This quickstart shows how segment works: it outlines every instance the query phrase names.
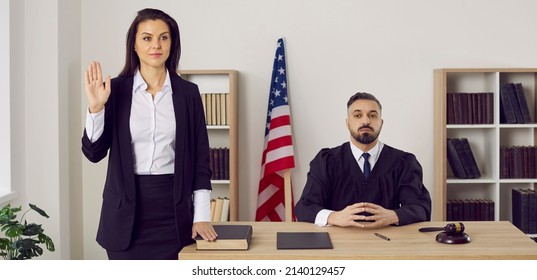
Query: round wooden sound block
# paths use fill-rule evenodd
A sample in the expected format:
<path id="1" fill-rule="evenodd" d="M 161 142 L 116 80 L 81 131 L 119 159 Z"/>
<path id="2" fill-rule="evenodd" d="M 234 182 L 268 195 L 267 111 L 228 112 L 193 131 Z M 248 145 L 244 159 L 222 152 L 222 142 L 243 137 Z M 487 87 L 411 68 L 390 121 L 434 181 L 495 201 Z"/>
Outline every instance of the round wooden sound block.
<path id="1" fill-rule="evenodd" d="M 436 237 L 436 241 L 441 242 L 439 243 L 454 244 L 461 244 L 470 243 L 471 241 L 470 236 L 465 233 L 457 234 L 453 235 L 449 235 L 445 232 L 440 232 Z"/>

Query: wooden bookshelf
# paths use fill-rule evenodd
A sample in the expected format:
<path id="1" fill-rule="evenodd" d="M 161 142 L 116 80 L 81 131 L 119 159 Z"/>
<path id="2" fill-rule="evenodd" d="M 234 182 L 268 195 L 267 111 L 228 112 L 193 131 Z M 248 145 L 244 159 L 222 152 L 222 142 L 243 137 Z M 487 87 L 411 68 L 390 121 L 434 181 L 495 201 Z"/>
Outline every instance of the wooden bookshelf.
<path id="1" fill-rule="evenodd" d="M 238 71 L 234 70 L 179 70 L 178 73 L 185 79 L 197 84 L 201 94 L 209 94 L 216 93 L 229 95 L 229 106 L 226 108 L 228 120 L 228 124 L 222 125 L 208 125 L 209 143 L 211 148 L 225 147 L 229 148 L 229 180 L 212 180 L 212 198 L 225 197 L 229 198 L 229 221 L 238 221 L 238 122 Z"/>
<path id="2" fill-rule="evenodd" d="M 490 199 L 495 202 L 494 217 L 495 221 L 512 221 L 511 191 L 515 188 L 524 188 L 535 189 L 537 182 L 536 178 L 512 179 L 502 179 L 500 175 L 500 146 L 537 146 L 537 127 L 536 121 L 537 91 L 537 68 L 450 68 L 450 69 L 434 69 L 434 136 L 435 182 L 433 198 L 433 221 L 446 221 L 446 201 L 452 199 Z M 491 124 L 447 124 L 447 92 L 493 92 L 493 120 Z M 523 124 L 506 124 L 500 123 L 500 83 L 522 83 L 533 123 Z M 447 138 L 468 138 L 482 176 L 475 179 L 459 179 L 454 177 L 446 157 L 447 145 Z"/>

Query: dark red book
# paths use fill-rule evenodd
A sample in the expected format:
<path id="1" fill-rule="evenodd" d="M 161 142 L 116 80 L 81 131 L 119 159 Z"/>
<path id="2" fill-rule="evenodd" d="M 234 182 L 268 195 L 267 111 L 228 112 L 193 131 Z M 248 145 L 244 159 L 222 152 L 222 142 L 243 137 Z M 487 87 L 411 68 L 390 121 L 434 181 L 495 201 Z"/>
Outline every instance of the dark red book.
<path id="1" fill-rule="evenodd" d="M 213 175 L 214 180 L 220 180 L 222 179 L 221 175 L 220 164 L 220 151 L 219 153 L 220 148 L 214 148 L 213 157 L 214 155 L 214 168 L 213 173 L 214 171 L 214 177 Z"/>
<path id="2" fill-rule="evenodd" d="M 516 121 L 516 123 L 524 123 L 524 119 L 522 114 L 522 110 L 519 103 L 515 86 L 512 82 L 507 84 L 509 96 L 515 117 Z"/>
<path id="3" fill-rule="evenodd" d="M 494 95 L 492 92 L 488 92 L 485 96 L 486 100 L 485 105 L 486 103 L 486 109 L 485 111 L 486 119 L 485 123 L 488 124 L 493 124 L 494 122 L 494 109 L 493 111 L 494 105 Z"/>
<path id="4" fill-rule="evenodd" d="M 531 117 L 529 112 L 529 108 L 527 102 L 523 87 L 521 83 L 515 83 L 514 86 L 517 98 L 518 104 L 519 106 L 521 111 L 522 121 L 521 123 L 531 123 Z"/>
<path id="5" fill-rule="evenodd" d="M 509 124 L 513 124 L 517 122 L 514 111 L 514 108 L 512 103 L 508 84 L 502 83 L 500 86 L 500 110 L 501 120 L 500 118 L 501 123 Z"/>
<path id="6" fill-rule="evenodd" d="M 230 152 L 229 148 L 225 148 L 224 151 L 224 179 L 229 180 L 230 178 Z"/>
<path id="7" fill-rule="evenodd" d="M 529 195 L 529 218 L 528 233 L 531 234 L 537 234 L 537 192 L 534 190 L 529 189 L 525 191 L 527 191 Z"/>
<path id="8" fill-rule="evenodd" d="M 209 161 L 210 159 L 210 168 L 212 173 L 211 178 L 212 180 L 216 180 L 215 167 L 215 158 L 214 160 L 215 154 L 215 148 L 210 148 Z"/>
<path id="9" fill-rule="evenodd" d="M 528 178 L 536 178 L 537 176 L 535 168 L 536 168 L 535 162 L 536 158 L 535 153 L 537 150 L 537 149 L 535 146 L 531 146 L 527 149 L 529 150 L 528 167 Z"/>
<path id="10" fill-rule="evenodd" d="M 517 227 L 524 233 L 528 233 L 529 227 L 529 193 L 522 189 L 512 189 L 512 223 Z"/>
<path id="11" fill-rule="evenodd" d="M 469 142 L 467 138 L 461 138 L 460 141 L 465 154 L 466 154 L 466 158 L 468 161 L 467 163 L 469 168 L 466 169 L 467 170 L 469 169 L 471 171 L 470 173 L 466 172 L 470 178 L 480 178 L 481 174 L 478 166 L 473 153 Z"/>
<path id="12" fill-rule="evenodd" d="M 447 124 L 455 124 L 454 111 L 453 99 L 454 93 L 447 93 L 446 108 L 446 114 Z"/>
<path id="13" fill-rule="evenodd" d="M 453 93 L 453 106 L 454 120 L 454 124 L 463 124 L 463 111 L 462 109 L 463 107 L 461 103 L 461 94 L 459 93 Z"/>
<path id="14" fill-rule="evenodd" d="M 468 175 L 467 175 L 462 161 L 460 156 L 458 152 L 456 143 L 459 139 L 447 139 L 447 158 L 454 176 L 458 178 L 464 179 L 468 178 Z"/>
<path id="15" fill-rule="evenodd" d="M 225 153 L 224 148 L 219 148 L 218 151 L 219 162 L 219 166 L 220 180 L 226 180 L 225 173 Z"/>

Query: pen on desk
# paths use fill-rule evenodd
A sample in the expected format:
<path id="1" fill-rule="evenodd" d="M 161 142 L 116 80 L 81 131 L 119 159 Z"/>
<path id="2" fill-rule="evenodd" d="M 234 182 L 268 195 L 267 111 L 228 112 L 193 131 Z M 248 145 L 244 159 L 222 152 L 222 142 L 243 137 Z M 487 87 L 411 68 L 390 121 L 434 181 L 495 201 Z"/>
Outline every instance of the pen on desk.
<path id="1" fill-rule="evenodd" d="M 378 233 L 374 233 L 375 235 L 376 236 L 383 239 L 387 241 L 391 241 L 389 240 L 391 239 L 383 235 Z"/>

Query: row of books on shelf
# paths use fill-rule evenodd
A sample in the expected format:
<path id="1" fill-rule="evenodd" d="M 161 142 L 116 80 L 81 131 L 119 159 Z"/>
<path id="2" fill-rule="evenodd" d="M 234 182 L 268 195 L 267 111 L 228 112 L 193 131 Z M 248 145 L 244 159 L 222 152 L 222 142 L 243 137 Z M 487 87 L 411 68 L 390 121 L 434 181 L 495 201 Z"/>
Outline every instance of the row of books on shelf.
<path id="1" fill-rule="evenodd" d="M 447 140 L 447 158 L 450 166 L 455 177 L 463 179 L 476 178 L 480 178 L 481 174 L 467 138 L 451 138 Z"/>
<path id="2" fill-rule="evenodd" d="M 226 148 L 210 148 L 210 152 L 209 156 L 210 162 L 210 166 L 212 173 L 211 180 L 229 180 L 229 148 L 225 147 Z"/>
<path id="3" fill-rule="evenodd" d="M 211 202 L 210 206 L 211 214 L 211 222 L 228 221 L 229 219 L 229 208 L 230 200 L 226 197 L 219 197 L 216 199 L 212 199 Z"/>
<path id="4" fill-rule="evenodd" d="M 530 123 L 532 122 L 527 101 L 525 95 L 523 87 L 521 83 L 502 83 L 500 86 L 500 123 L 513 124 L 519 124 Z"/>
<path id="5" fill-rule="evenodd" d="M 495 204 L 493 200 L 487 199 L 456 199 L 452 200 L 447 200 L 446 205 L 446 221 L 495 221 L 494 214 Z"/>
<path id="6" fill-rule="evenodd" d="M 207 125 L 230 125 L 230 94 L 226 93 L 202 93 L 201 96 L 205 114 L 206 122 Z"/>
<path id="7" fill-rule="evenodd" d="M 513 178 L 537 178 L 537 163 L 536 165 L 537 157 L 537 146 L 500 146 L 500 178 L 504 179 Z"/>
<path id="8" fill-rule="evenodd" d="M 457 92 L 447 93 L 447 124 L 493 124 L 493 92 L 479 92 L 475 93 Z"/>
<path id="9" fill-rule="evenodd" d="M 537 234 L 537 191 L 530 189 L 522 189 L 512 189 L 512 223 L 525 233 L 530 234 Z"/>

